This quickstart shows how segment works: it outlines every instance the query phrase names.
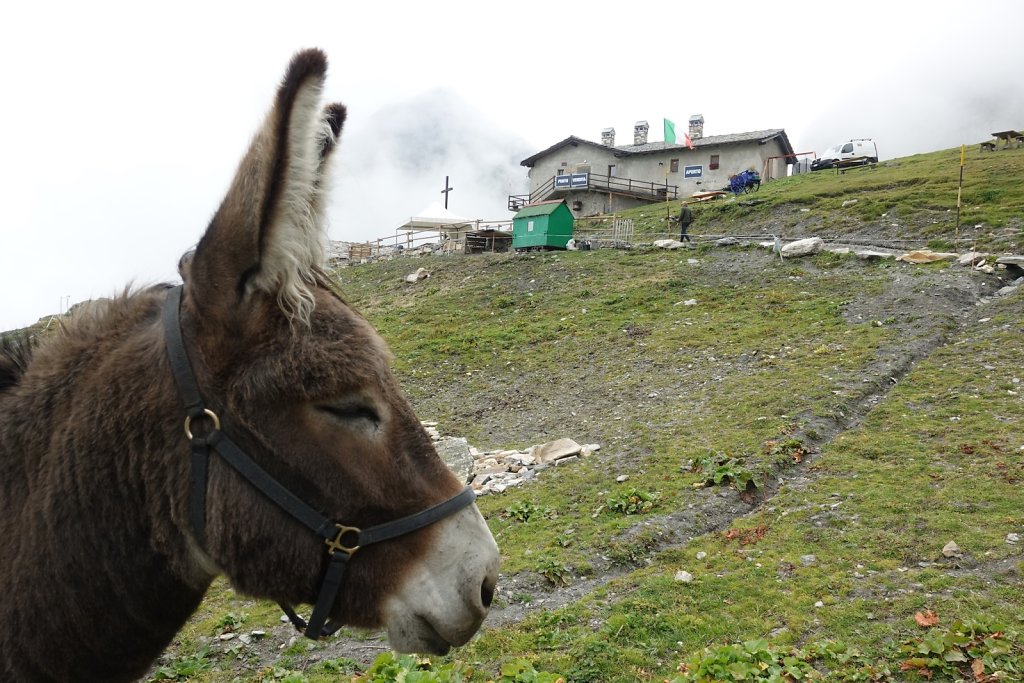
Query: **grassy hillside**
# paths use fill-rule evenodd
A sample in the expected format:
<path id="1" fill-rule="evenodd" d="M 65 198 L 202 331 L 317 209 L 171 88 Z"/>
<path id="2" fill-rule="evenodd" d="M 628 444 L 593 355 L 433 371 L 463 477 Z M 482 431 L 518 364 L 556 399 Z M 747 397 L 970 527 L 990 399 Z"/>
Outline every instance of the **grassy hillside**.
<path id="1" fill-rule="evenodd" d="M 603 444 L 600 453 L 570 467 L 547 470 L 533 484 L 479 500 L 503 553 L 503 576 L 491 627 L 454 658 L 487 678 L 517 659 L 577 681 L 666 680 L 691 658 L 691 673 L 716 657 L 738 667 L 748 655 L 704 648 L 752 640 L 750 657 L 789 663 L 831 672 L 829 680 L 912 680 L 915 666 L 941 680 L 955 680 L 957 661 L 988 657 L 990 672 L 1021 667 L 1021 552 L 1007 535 L 1024 532 L 1022 409 L 1020 386 L 1022 313 L 1019 294 L 975 305 L 1002 284 L 994 277 L 947 265 L 913 266 L 826 255 L 783 263 L 763 250 L 706 248 L 680 252 L 598 252 L 399 261 L 347 269 L 336 275 L 348 296 L 381 331 L 396 353 L 395 369 L 421 416 L 483 448 L 522 447 L 562 436 Z M 264 649 L 214 648 L 198 681 L 264 680 L 276 672 L 286 680 L 329 681 L 358 668 L 381 646 L 373 639 L 307 644 L 276 624 L 274 607 L 235 598 L 219 586 L 171 656 L 185 661 L 229 623 L 270 632 Z M 410 286 L 401 277 L 420 264 L 432 270 L 431 278 Z M 969 655 L 960 629 L 983 631 Z M 939 615 L 931 631 L 916 625 L 916 613 Z M 954 540 L 963 554 L 947 559 L 941 549 Z M 693 574 L 690 584 L 675 580 L 679 570 Z"/>
<path id="2" fill-rule="evenodd" d="M 951 246 L 957 236 L 956 213 L 960 166 L 960 149 L 952 149 L 882 162 L 874 167 L 852 169 L 840 174 L 830 170 L 808 173 L 766 183 L 756 193 L 696 205 L 691 233 L 730 234 L 778 234 L 790 239 L 812 235 L 879 240 L 937 241 L 939 247 Z M 974 144 L 966 149 L 959 236 L 984 250 L 1024 252 L 1024 149 L 981 153 Z M 657 205 L 625 212 L 621 215 L 635 219 L 638 233 L 654 235 L 673 232 L 665 229 L 665 205 Z M 669 215 L 677 215 L 680 201 L 668 202 Z M 584 221 L 582 225 L 600 228 L 602 219 Z"/>
<path id="3" fill-rule="evenodd" d="M 491 680 L 531 681 L 531 669 L 558 673 L 568 681 L 781 681 L 1024 680 L 1022 549 L 1024 533 L 1024 364 L 1022 291 L 995 296 L 1010 279 L 941 263 L 921 266 L 829 254 L 789 261 L 755 247 L 720 248 L 705 239 L 692 249 L 573 252 L 403 259 L 342 269 L 334 275 L 347 297 L 376 326 L 395 353 L 394 369 L 421 418 L 481 448 L 524 447 L 564 436 L 603 447 L 588 459 L 542 472 L 535 482 L 478 500 L 503 553 L 502 578 L 492 614 L 478 639 L 406 680 Z M 756 194 L 699 206 L 691 233 L 909 241 L 915 246 L 952 244 L 959 150 L 905 158 L 840 175 L 824 172 L 768 183 Z M 348 680 L 386 647 L 376 634 L 349 633 L 315 645 L 295 636 L 273 605 L 238 596 L 219 581 L 152 675 L 152 680 L 318 682 Z M 991 250 L 1024 252 L 1024 149 L 983 155 L 969 149 L 962 235 Z M 665 232 L 664 211 L 659 207 L 630 211 L 643 235 Z M 411 285 L 402 278 L 422 265 L 432 276 Z M 951 540 L 960 551 L 942 554 Z"/>

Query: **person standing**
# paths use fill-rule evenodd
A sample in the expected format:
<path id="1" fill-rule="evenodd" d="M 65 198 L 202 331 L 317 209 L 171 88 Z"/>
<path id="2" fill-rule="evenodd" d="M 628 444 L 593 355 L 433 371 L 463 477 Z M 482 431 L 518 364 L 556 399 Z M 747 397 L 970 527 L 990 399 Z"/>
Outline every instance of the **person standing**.
<path id="1" fill-rule="evenodd" d="M 688 205 L 684 202 L 681 207 L 681 208 L 678 220 L 680 228 L 680 242 L 689 242 L 691 239 L 688 234 L 688 229 L 693 220 L 692 212 Z"/>

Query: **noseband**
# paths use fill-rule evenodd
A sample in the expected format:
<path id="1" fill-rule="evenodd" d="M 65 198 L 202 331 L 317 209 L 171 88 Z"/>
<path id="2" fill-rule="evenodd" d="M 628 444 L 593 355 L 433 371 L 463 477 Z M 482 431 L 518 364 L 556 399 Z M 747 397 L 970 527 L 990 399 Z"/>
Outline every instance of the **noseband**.
<path id="1" fill-rule="evenodd" d="M 316 639 L 334 634 L 341 624 L 327 624 L 328 615 L 343 581 L 349 560 L 362 547 L 401 536 L 430 525 L 475 502 L 475 493 L 468 487 L 452 498 L 414 514 L 365 529 L 349 526 L 333 521 L 300 499 L 258 465 L 222 430 L 219 416 L 205 406 L 193 373 L 181 331 L 179 310 L 183 286 L 176 286 L 169 291 L 163 314 L 167 351 L 174 379 L 185 408 L 184 429 L 191 446 L 190 521 L 198 542 L 205 545 L 206 492 L 209 456 L 211 450 L 268 498 L 323 540 L 329 560 L 309 623 L 301 619 L 289 605 L 280 604 L 292 623 L 309 638 Z M 200 420 L 210 422 L 210 429 L 201 437 L 192 432 L 192 423 Z"/>

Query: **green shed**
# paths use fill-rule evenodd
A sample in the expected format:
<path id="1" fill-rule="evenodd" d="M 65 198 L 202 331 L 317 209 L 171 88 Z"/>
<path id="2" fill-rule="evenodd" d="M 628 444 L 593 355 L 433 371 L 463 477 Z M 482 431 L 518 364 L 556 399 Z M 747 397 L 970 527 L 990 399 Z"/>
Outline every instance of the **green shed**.
<path id="1" fill-rule="evenodd" d="M 565 249 L 567 243 L 573 234 L 574 217 L 564 200 L 552 200 L 526 205 L 513 216 L 513 249 L 543 249 L 550 248 Z"/>

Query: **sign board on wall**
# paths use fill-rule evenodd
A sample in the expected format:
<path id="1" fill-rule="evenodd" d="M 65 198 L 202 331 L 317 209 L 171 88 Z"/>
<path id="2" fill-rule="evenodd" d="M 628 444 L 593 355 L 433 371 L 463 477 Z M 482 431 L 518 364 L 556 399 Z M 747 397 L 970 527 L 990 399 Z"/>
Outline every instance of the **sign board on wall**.
<path id="1" fill-rule="evenodd" d="M 702 173 L 703 165 L 693 165 L 691 166 L 684 166 L 684 178 L 698 178 L 702 177 Z"/>
<path id="2" fill-rule="evenodd" d="M 588 187 L 589 174 L 585 173 L 576 173 L 572 174 L 555 176 L 555 188 L 563 189 L 565 188 Z"/>

